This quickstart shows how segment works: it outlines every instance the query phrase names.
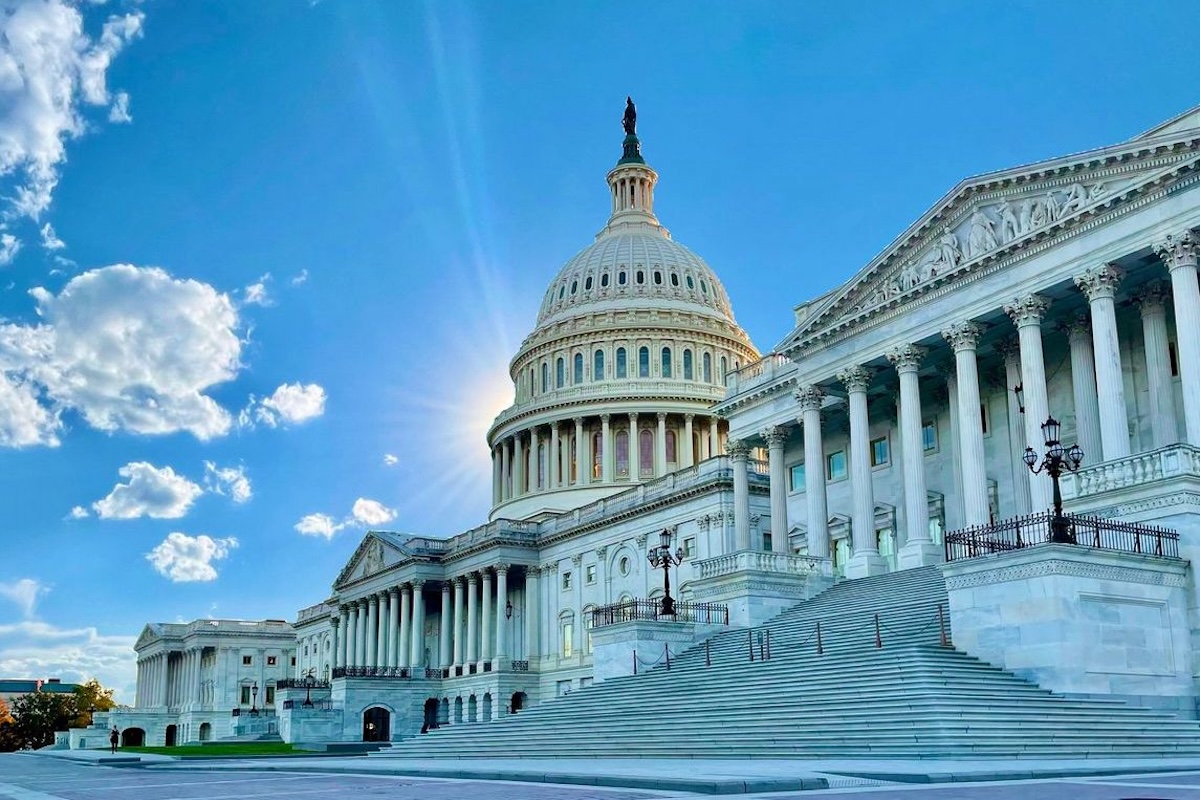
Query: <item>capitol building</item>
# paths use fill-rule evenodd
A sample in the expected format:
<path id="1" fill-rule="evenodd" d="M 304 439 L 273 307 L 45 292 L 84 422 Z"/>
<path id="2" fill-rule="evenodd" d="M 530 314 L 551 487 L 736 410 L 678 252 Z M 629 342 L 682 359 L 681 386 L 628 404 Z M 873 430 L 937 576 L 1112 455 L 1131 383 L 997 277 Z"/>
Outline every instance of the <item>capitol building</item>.
<path id="1" fill-rule="evenodd" d="M 882 648 L 890 630 L 903 630 L 1059 697 L 1113 701 L 1191 721 L 1197 717 L 1200 617 L 1193 569 L 1200 536 L 1200 107 L 1122 143 L 964 179 L 843 285 L 791 308 L 786 335 L 764 356 L 749 339 L 715 270 L 670 234 L 654 212 L 659 176 L 643 157 L 630 102 L 621 157 L 607 175 L 608 217 L 591 243 L 567 261 L 548 286 L 536 323 L 509 364 L 515 399 L 491 424 L 492 508 L 486 523 L 446 539 L 369 531 L 324 596 L 286 622 L 150 624 L 139 639 L 136 707 L 97 717 L 151 743 L 180 743 L 277 732 L 285 741 L 406 741 L 430 729 L 416 746 L 433 746 L 452 732 L 554 706 L 564 715 L 612 682 L 650 680 L 674 658 L 706 669 L 749 634 L 749 663 L 770 659 L 770 635 L 781 652 L 802 609 L 836 598 L 846 614 L 825 616 L 814 640 L 858 641 L 850 618 L 864 608 L 863 661 Z M 913 611 L 863 598 L 904 585 Z"/>

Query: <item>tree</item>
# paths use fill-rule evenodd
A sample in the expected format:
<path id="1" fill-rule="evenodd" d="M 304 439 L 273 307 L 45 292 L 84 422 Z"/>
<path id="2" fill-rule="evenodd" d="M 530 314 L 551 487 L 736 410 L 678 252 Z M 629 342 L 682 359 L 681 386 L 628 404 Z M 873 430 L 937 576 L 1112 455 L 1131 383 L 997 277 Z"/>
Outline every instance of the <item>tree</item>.
<path id="1" fill-rule="evenodd" d="M 69 727 L 89 727 L 92 723 L 92 711 L 108 711 L 116 707 L 113 690 L 105 688 L 97 679 L 93 678 L 74 688 L 76 714 Z"/>
<path id="2" fill-rule="evenodd" d="M 74 694 L 34 692 L 14 698 L 11 705 L 11 711 L 15 721 L 13 726 L 16 742 L 16 749 L 35 749 L 53 744 L 55 731 L 66 731 L 72 720 L 77 716 L 76 699 Z"/>
<path id="3" fill-rule="evenodd" d="M 12 752 L 18 748 L 17 738 L 15 732 L 15 722 L 8 705 L 3 698 L 0 698 L 0 752 Z"/>

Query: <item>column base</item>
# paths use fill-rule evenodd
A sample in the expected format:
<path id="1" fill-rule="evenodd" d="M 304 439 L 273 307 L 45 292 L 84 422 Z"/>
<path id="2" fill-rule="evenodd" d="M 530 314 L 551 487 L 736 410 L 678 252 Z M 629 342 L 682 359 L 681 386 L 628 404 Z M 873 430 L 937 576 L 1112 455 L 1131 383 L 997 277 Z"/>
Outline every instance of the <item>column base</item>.
<path id="1" fill-rule="evenodd" d="M 877 551 L 871 551 L 866 553 L 856 553 L 847 561 L 845 569 L 845 577 L 849 579 L 862 578 L 885 573 L 889 571 L 889 564 L 881 557 Z"/>
<path id="2" fill-rule="evenodd" d="M 901 570 L 941 563 L 944 558 L 943 548 L 929 540 L 908 541 L 898 552 L 898 565 Z"/>

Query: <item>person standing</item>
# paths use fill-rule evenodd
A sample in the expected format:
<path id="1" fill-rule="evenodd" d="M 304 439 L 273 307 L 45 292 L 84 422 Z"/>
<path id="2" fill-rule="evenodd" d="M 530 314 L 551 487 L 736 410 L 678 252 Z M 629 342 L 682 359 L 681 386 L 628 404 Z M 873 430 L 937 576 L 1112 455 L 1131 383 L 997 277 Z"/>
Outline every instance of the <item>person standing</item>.
<path id="1" fill-rule="evenodd" d="M 114 724 L 109 736 L 110 748 L 111 754 L 116 754 L 118 749 L 119 737 L 119 733 L 118 729 Z"/>

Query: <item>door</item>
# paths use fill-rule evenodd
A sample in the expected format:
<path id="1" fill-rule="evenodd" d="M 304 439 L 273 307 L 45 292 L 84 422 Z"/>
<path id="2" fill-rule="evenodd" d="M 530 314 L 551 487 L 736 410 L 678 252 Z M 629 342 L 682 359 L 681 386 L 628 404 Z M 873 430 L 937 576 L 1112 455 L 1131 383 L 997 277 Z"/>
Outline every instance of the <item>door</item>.
<path id="1" fill-rule="evenodd" d="M 379 707 L 373 707 L 366 710 L 363 715 L 363 742 L 383 742 L 390 741 L 390 713 L 387 709 Z"/>

